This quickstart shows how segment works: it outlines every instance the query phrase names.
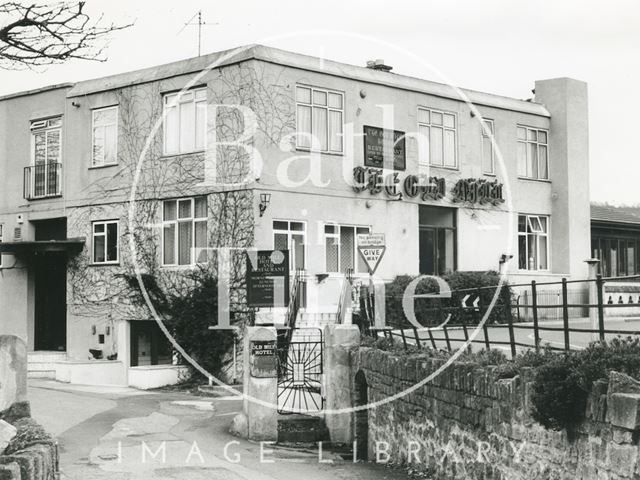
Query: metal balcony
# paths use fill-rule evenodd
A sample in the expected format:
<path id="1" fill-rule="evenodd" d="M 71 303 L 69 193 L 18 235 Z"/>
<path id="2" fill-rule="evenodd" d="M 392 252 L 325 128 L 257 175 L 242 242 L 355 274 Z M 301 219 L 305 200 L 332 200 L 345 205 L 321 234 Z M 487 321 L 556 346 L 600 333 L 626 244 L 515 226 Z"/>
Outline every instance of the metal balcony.
<path id="1" fill-rule="evenodd" d="M 44 163 L 24 168 L 24 181 L 23 185 L 24 191 L 24 198 L 28 200 L 32 200 L 51 197 L 62 196 L 61 188 L 62 178 L 62 163 Z"/>

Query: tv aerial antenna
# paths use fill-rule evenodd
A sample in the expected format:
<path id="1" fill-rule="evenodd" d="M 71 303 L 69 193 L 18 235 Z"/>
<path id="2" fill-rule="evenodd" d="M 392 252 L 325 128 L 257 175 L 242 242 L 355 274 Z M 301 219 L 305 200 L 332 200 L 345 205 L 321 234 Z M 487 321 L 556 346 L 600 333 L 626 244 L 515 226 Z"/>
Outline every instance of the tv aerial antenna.
<path id="1" fill-rule="evenodd" d="M 178 33 L 178 35 L 188 26 L 198 26 L 198 56 L 201 56 L 202 34 L 202 26 L 212 26 L 219 25 L 219 23 L 209 23 L 203 20 L 202 11 L 198 10 L 183 26 Z"/>

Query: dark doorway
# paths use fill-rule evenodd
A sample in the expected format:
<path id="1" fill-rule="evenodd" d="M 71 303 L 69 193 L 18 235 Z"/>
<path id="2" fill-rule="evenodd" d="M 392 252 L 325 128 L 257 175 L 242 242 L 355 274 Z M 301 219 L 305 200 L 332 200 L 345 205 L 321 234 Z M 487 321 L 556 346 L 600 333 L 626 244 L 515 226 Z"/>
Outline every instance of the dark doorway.
<path id="1" fill-rule="evenodd" d="M 454 271 L 456 267 L 456 234 L 455 209 L 441 207 L 419 206 L 419 270 L 421 274 L 432 275 L 442 275 Z"/>
<path id="2" fill-rule="evenodd" d="M 35 303 L 34 314 L 34 349 L 41 351 L 66 351 L 66 335 L 67 331 L 66 320 L 66 268 L 67 258 L 65 253 L 45 253 L 34 256 L 33 261 Z"/>
<path id="3" fill-rule="evenodd" d="M 369 409 L 363 409 L 355 411 L 355 431 L 356 451 L 354 452 L 357 460 L 364 461 L 368 461 L 368 457 Z M 360 370 L 355 377 L 355 407 L 368 406 L 368 386 L 365 374 Z"/>
<path id="4" fill-rule="evenodd" d="M 173 355 L 170 343 L 155 321 L 130 321 L 131 367 L 154 365 L 164 365 L 173 363 Z"/>

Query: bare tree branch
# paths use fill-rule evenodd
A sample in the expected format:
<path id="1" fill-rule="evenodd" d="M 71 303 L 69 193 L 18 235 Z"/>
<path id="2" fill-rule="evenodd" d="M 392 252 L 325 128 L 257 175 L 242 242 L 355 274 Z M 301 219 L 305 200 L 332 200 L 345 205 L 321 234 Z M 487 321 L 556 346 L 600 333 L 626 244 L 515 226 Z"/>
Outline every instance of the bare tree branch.
<path id="1" fill-rule="evenodd" d="M 118 25 L 112 23 L 104 24 L 102 15 L 94 22 L 84 11 L 85 2 L 63 2 L 45 5 L 27 5 L 16 2 L 0 2 L 0 69 L 22 69 L 60 63 L 70 59 L 105 61 L 104 53 L 110 33 L 128 28 L 132 24 Z"/>

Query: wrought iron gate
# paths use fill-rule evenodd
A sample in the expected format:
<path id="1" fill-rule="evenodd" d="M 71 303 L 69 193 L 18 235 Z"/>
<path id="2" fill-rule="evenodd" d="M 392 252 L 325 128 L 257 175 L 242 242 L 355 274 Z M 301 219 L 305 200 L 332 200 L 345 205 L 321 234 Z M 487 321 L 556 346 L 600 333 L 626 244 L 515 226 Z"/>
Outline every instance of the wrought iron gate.
<path id="1" fill-rule="evenodd" d="M 287 330 L 278 335 L 278 413 L 295 413 L 318 412 L 322 410 L 324 405 L 323 378 L 323 341 L 322 330 L 317 328 L 296 328 Z"/>

